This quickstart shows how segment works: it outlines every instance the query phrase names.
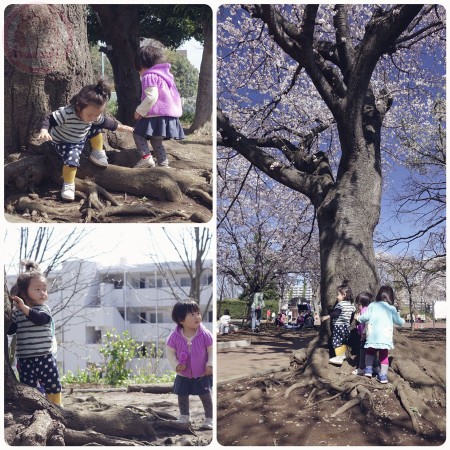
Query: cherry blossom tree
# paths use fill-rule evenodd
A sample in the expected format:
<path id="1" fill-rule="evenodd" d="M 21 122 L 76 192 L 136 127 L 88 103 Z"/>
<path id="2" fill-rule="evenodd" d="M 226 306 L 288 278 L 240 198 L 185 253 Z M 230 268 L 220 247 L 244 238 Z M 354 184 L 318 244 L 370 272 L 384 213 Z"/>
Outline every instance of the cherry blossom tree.
<path id="1" fill-rule="evenodd" d="M 218 88 L 219 105 L 218 124 L 223 152 L 236 151 L 273 179 L 308 198 L 316 210 L 321 257 L 321 300 L 323 309 L 334 303 L 336 286 L 344 279 L 350 280 L 355 291 L 375 290 L 378 284 L 373 241 L 373 234 L 379 220 L 383 179 L 382 174 L 391 161 L 382 159 L 384 148 L 394 146 L 401 149 L 395 140 L 396 127 L 406 112 L 415 117 L 415 122 L 433 121 L 430 110 L 437 92 L 442 92 L 444 86 L 442 70 L 438 64 L 443 54 L 444 11 L 436 6 L 407 5 L 382 7 L 371 5 L 308 5 L 253 5 L 224 7 L 219 13 Z"/>
<path id="2" fill-rule="evenodd" d="M 400 141 L 401 128 L 420 124 L 424 127 L 434 126 L 433 108 L 439 98 L 445 98 L 445 12 L 442 6 L 413 4 L 397 5 L 255 5 L 225 6 L 220 9 L 218 19 L 218 109 L 219 155 L 230 158 L 237 153 L 270 178 L 309 200 L 314 209 L 317 222 L 321 272 L 320 285 L 322 310 L 332 307 L 336 296 L 336 287 L 345 279 L 349 280 L 355 293 L 368 290 L 376 292 L 379 282 L 374 249 L 374 232 L 380 218 L 384 175 L 395 168 L 391 155 L 406 151 Z M 422 430 L 420 422 L 425 421 L 442 431 L 446 423 L 428 407 L 433 400 L 445 405 L 445 386 L 442 369 L 403 336 L 397 336 L 392 366 L 395 392 L 406 412 L 419 411 L 420 419 L 410 414 L 413 429 L 419 434 Z M 325 325 L 315 341 L 294 356 L 300 379 L 286 390 L 286 399 L 294 389 L 307 387 L 349 393 L 352 398 L 339 413 L 358 403 L 362 405 L 376 393 L 351 376 L 341 377 L 324 362 L 328 360 L 327 339 L 330 330 Z M 410 387 L 419 380 L 419 386 L 432 386 L 431 390 Z M 232 174 L 242 180 L 246 171 Z"/>
<path id="3" fill-rule="evenodd" d="M 311 252 L 317 252 L 317 243 L 312 237 L 313 226 L 312 224 L 313 208 L 294 192 L 278 184 L 238 157 L 230 160 L 218 160 L 219 172 L 218 188 L 220 193 L 218 207 L 218 275 L 239 287 L 240 293 L 251 301 L 252 293 L 264 291 L 269 284 L 286 285 L 290 274 L 304 272 L 304 267 L 312 260 Z M 245 183 L 232 175 L 240 172 L 242 163 L 247 166 Z"/>

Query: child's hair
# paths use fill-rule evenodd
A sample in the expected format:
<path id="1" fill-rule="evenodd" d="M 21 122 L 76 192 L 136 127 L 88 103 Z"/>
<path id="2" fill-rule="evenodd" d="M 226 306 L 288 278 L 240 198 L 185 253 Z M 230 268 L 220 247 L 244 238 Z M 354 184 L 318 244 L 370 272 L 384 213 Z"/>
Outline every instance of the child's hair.
<path id="1" fill-rule="evenodd" d="M 337 289 L 346 299 L 352 303 L 353 303 L 353 294 L 351 289 L 348 284 L 348 280 L 344 280 L 341 285 L 339 285 Z"/>
<path id="2" fill-rule="evenodd" d="M 99 78 L 97 84 L 87 85 L 82 88 L 79 93 L 73 96 L 70 101 L 70 105 L 74 108 L 76 112 L 82 111 L 85 108 L 90 105 L 93 105 L 101 107 L 106 104 L 111 97 L 111 89 L 104 79 Z"/>
<path id="3" fill-rule="evenodd" d="M 373 295 L 369 292 L 362 292 L 358 294 L 355 300 L 355 303 L 364 307 L 368 306 L 373 300 Z"/>
<path id="4" fill-rule="evenodd" d="M 224 315 L 230 315 L 230 313 L 229 309 L 225 309 L 224 311 Z"/>
<path id="5" fill-rule="evenodd" d="M 148 46 L 142 46 L 138 51 L 135 58 L 135 68 L 138 72 L 142 69 L 147 69 L 152 67 L 157 64 L 166 63 L 165 50 L 156 46 L 146 45 Z"/>
<path id="6" fill-rule="evenodd" d="M 181 321 L 184 321 L 187 315 L 194 312 L 200 312 L 200 308 L 197 302 L 191 299 L 187 299 L 183 301 L 178 301 L 174 306 L 172 312 L 172 320 L 181 326 Z"/>
<path id="7" fill-rule="evenodd" d="M 28 260 L 25 260 L 20 263 L 25 269 L 18 277 L 16 283 L 12 287 L 10 291 L 12 295 L 15 295 L 21 298 L 26 302 L 28 295 L 28 290 L 30 283 L 32 279 L 41 278 L 45 278 L 36 262 Z"/>
<path id="8" fill-rule="evenodd" d="M 378 292 L 376 297 L 376 301 L 385 301 L 391 305 L 394 305 L 394 293 L 393 288 L 387 285 L 382 285 L 384 286 L 381 286 Z"/>

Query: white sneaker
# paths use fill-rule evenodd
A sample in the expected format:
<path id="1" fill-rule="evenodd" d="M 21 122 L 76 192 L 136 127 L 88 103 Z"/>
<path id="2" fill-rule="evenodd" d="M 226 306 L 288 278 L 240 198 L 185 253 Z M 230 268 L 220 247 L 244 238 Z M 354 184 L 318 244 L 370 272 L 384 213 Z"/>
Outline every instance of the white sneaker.
<path id="1" fill-rule="evenodd" d="M 205 418 L 203 424 L 203 428 L 212 430 L 213 428 L 213 419 L 211 418 Z"/>
<path id="2" fill-rule="evenodd" d="M 365 374 L 365 370 L 363 369 L 358 368 L 352 371 L 353 376 L 354 375 L 364 376 Z"/>
<path id="3" fill-rule="evenodd" d="M 150 154 L 150 156 L 146 158 L 141 158 L 138 162 L 134 167 L 135 168 L 150 168 L 155 166 L 155 163 L 153 158 Z"/>
<path id="4" fill-rule="evenodd" d="M 169 166 L 169 162 L 167 158 L 166 159 L 160 162 L 158 160 L 158 166 L 161 167 L 165 167 L 170 168 Z"/>
<path id="5" fill-rule="evenodd" d="M 177 420 L 178 423 L 182 423 L 189 424 L 190 422 L 190 416 L 188 415 L 180 415 Z"/>
<path id="6" fill-rule="evenodd" d="M 100 151 L 98 150 L 94 151 L 91 151 L 89 158 L 91 162 L 100 167 L 107 167 L 108 165 L 108 161 L 106 156 L 106 152 L 103 150 Z"/>
<path id="7" fill-rule="evenodd" d="M 61 190 L 61 195 L 62 199 L 72 201 L 75 199 L 75 184 L 71 183 L 64 183 Z"/>
<path id="8" fill-rule="evenodd" d="M 332 364 L 340 366 L 342 365 L 345 358 L 344 356 L 336 356 L 334 357 L 329 359 L 329 363 Z"/>

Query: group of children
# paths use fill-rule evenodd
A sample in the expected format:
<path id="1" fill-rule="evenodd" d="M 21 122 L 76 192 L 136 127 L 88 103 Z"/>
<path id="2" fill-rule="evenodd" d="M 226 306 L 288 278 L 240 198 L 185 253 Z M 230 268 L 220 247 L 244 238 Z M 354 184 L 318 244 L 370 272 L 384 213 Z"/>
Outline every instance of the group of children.
<path id="1" fill-rule="evenodd" d="M 22 383 L 38 389 L 54 404 L 62 407 L 62 390 L 56 358 L 57 349 L 54 323 L 50 307 L 46 303 L 48 299 L 48 294 L 46 278 L 36 263 L 31 261 L 23 261 L 24 270 L 18 277 L 16 284 L 11 288 L 10 299 L 14 306 L 10 328 L 6 331 L 8 335 L 16 335 L 15 353 L 17 370 Z M 176 325 L 175 329 L 169 336 L 167 342 L 167 358 L 176 373 L 173 392 L 177 395 L 180 414 L 178 421 L 182 423 L 190 423 L 189 395 L 198 395 L 202 403 L 205 414 L 203 428 L 213 429 L 213 406 L 211 398 L 213 366 L 213 336 L 203 325 L 200 307 L 193 299 L 175 302 L 172 312 L 172 318 Z"/>
<path id="2" fill-rule="evenodd" d="M 46 303 L 48 299 L 46 278 L 34 262 L 24 261 L 25 270 L 19 275 L 16 283 L 11 290 L 11 301 L 15 306 L 12 316 L 12 322 L 8 330 L 8 335 L 16 335 L 16 350 L 17 370 L 21 382 L 40 389 L 50 401 L 62 407 L 61 384 L 56 359 L 56 350 L 55 327 L 50 308 Z M 338 287 L 337 304 L 331 313 L 322 317 L 322 321 L 333 319 L 332 343 L 336 356 L 330 359 L 330 363 L 341 365 L 344 360 L 351 322 L 354 316 L 358 322 L 358 328 L 361 338 L 360 362 L 356 374 L 372 377 L 374 373 L 374 363 L 377 352 L 379 356 L 380 369 L 376 376 L 381 383 L 387 383 L 389 349 L 393 349 L 393 324 L 401 326 L 405 323 L 394 306 L 394 292 L 390 286 L 382 286 L 373 302 L 371 293 L 363 292 L 356 297 L 356 304 L 360 307 L 357 314 L 351 289 L 346 283 Z M 202 324 L 202 318 L 199 306 L 194 300 L 188 300 L 175 302 L 172 312 L 172 318 L 177 326 L 167 339 L 167 357 L 176 374 L 174 385 L 174 392 L 177 396 L 180 413 L 179 421 L 185 423 L 190 422 L 189 403 L 189 395 L 198 395 L 204 407 L 205 416 L 203 427 L 212 429 L 213 406 L 211 397 L 213 366 L 213 336 Z M 226 311 L 228 320 L 229 325 L 229 311 Z"/>
<path id="3" fill-rule="evenodd" d="M 170 71 L 170 64 L 166 62 L 162 48 L 151 46 L 144 46 L 139 49 L 135 61 L 135 68 L 139 73 L 141 80 L 141 103 L 137 106 L 134 117 L 137 122 L 134 127 L 123 125 L 111 118 L 105 116 L 106 105 L 111 96 L 111 88 L 101 79 L 96 84 L 86 86 L 70 100 L 69 105 L 64 106 L 53 112 L 43 120 L 38 139 L 45 141 L 51 141 L 54 148 L 63 161 L 61 198 L 70 202 L 75 199 L 75 179 L 81 156 L 85 143 L 89 139 L 92 149 L 89 158 L 96 166 L 107 167 L 108 161 L 103 146 L 102 129 L 132 132 L 136 146 L 142 157 L 135 167 L 140 168 L 159 166 L 168 168 L 169 164 L 163 143 L 164 139 L 181 139 L 185 137 L 179 118 L 182 114 L 181 100 L 173 75 Z M 156 164 L 148 144 L 149 140 L 156 159 Z"/>
<path id="4" fill-rule="evenodd" d="M 327 315 L 322 316 L 322 321 L 332 319 L 332 326 L 331 345 L 334 350 L 335 356 L 328 361 L 335 365 L 342 365 L 346 357 L 347 345 L 350 333 L 350 325 L 354 318 L 357 322 L 357 330 L 360 337 L 360 351 L 358 368 L 354 370 L 352 374 L 370 377 L 375 375 L 378 381 L 384 384 L 388 382 L 389 350 L 393 349 L 393 333 L 394 325 L 403 326 L 405 322 L 394 305 L 394 292 L 391 286 L 385 285 L 380 287 L 374 302 L 372 293 L 366 292 L 359 293 L 354 301 L 351 289 L 345 281 L 337 290 L 337 302 L 333 310 Z M 379 369 L 376 359 L 378 353 Z M 355 303 L 360 310 L 356 311 Z"/>

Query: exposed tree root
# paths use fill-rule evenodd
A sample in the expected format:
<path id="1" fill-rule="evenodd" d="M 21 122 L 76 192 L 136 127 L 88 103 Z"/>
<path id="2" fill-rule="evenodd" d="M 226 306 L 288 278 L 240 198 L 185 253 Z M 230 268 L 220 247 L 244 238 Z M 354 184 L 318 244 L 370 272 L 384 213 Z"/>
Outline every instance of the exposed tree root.
<path id="1" fill-rule="evenodd" d="M 105 446 L 142 446 L 144 442 L 121 438 L 120 439 L 90 430 L 82 431 L 66 429 L 64 433 L 64 440 L 66 446 L 82 446 L 91 445 L 95 444 Z"/>
<path id="2" fill-rule="evenodd" d="M 360 399 L 356 398 L 352 398 L 354 399 L 351 399 L 346 403 L 335 411 L 335 412 L 331 414 L 331 417 L 336 417 L 342 414 L 346 411 L 350 409 L 355 406 L 360 404 Z"/>
<path id="3" fill-rule="evenodd" d="M 173 392 L 173 385 L 171 384 L 162 384 L 158 385 L 154 384 L 151 385 L 147 384 L 131 384 L 133 385 L 128 385 L 127 390 L 127 392 L 137 392 L 160 394 Z"/>
<path id="4" fill-rule="evenodd" d="M 27 196 L 21 196 L 15 204 L 15 208 L 18 213 L 28 213 L 33 216 L 33 211 L 39 212 L 42 216 L 47 217 L 50 215 L 61 220 L 65 221 L 67 218 L 69 213 L 73 213 L 73 211 L 77 211 L 80 205 L 74 204 L 62 204 L 60 207 L 56 208 L 52 206 L 48 206 L 43 200 L 37 201 L 32 199 Z"/>
<path id="5" fill-rule="evenodd" d="M 193 430 L 189 424 L 177 422 L 176 420 L 157 420 L 153 422 L 152 423 L 153 427 L 157 429 L 162 428 L 169 428 L 187 432 L 197 437 L 197 433 Z"/>
<path id="6" fill-rule="evenodd" d="M 186 191 L 186 195 L 190 196 L 191 197 L 199 197 L 208 205 L 212 207 L 213 201 L 213 199 L 211 195 L 207 192 L 203 190 L 196 188 L 188 188 Z"/>
<path id="7" fill-rule="evenodd" d="M 113 216 L 116 212 L 118 216 L 137 214 L 149 217 L 149 222 L 159 222 L 177 217 L 184 221 L 204 223 L 211 219 L 210 214 L 199 212 L 187 214 L 177 206 L 178 212 L 158 212 L 154 213 L 150 210 L 138 209 L 134 211 L 126 208 L 114 210 L 106 209 L 111 206 L 120 207 L 119 203 L 111 193 L 131 195 L 153 199 L 161 202 L 186 203 L 186 196 L 195 200 L 201 209 L 211 209 L 213 204 L 213 187 L 210 182 L 212 174 L 212 154 L 210 162 L 204 158 L 196 158 L 192 161 L 176 155 L 177 151 L 181 154 L 186 151 L 185 145 L 172 143 L 176 151 L 172 155 L 175 159 L 173 168 L 156 167 L 149 169 L 133 169 L 134 165 L 139 158 L 139 154 L 128 139 L 112 134 L 107 134 L 114 144 L 125 151 L 109 151 L 110 164 L 105 168 L 96 167 L 88 158 L 89 148 L 83 151 L 81 165 L 77 171 L 76 188 L 76 198 L 81 201 L 73 204 L 75 211 L 69 216 L 65 207 L 66 203 L 53 195 L 53 206 L 46 204 L 46 200 L 37 196 L 24 201 L 26 194 L 35 193 L 43 182 L 50 181 L 61 184 L 61 163 L 49 143 L 30 143 L 29 152 L 7 156 L 5 167 L 5 191 L 9 194 L 16 194 L 19 190 L 22 201 L 14 200 L 11 196 L 5 204 L 7 213 L 30 214 L 33 221 L 46 222 L 66 222 L 83 221 L 87 223 Z M 54 205 L 58 200 L 63 208 Z M 105 141 L 106 148 L 111 150 L 109 144 Z"/>
<path id="8" fill-rule="evenodd" d="M 32 416 L 30 425 L 15 437 L 13 445 L 30 446 L 38 445 L 42 446 L 46 445 L 51 440 L 53 445 L 59 445 L 64 444 L 63 433 L 63 425 L 59 422 L 51 418 L 47 411 L 43 410 L 37 410 Z"/>
<path id="9" fill-rule="evenodd" d="M 373 391 L 380 392 L 393 386 L 402 406 L 410 418 L 413 430 L 418 434 L 423 433 L 422 424 L 424 420 L 445 434 L 445 417 L 440 417 L 434 413 L 428 403 L 445 401 L 445 382 L 443 382 L 444 373 L 432 362 L 426 356 L 422 356 L 423 348 L 418 354 L 411 357 L 411 347 L 406 348 L 407 340 L 401 339 L 392 356 L 391 372 L 389 376 L 392 383 L 387 385 L 373 384 L 373 379 L 349 375 L 352 368 L 346 361 L 340 369 L 323 362 L 328 359 L 328 350 L 320 336 L 311 342 L 307 349 L 295 352 L 291 357 L 291 368 L 295 370 L 297 381 L 288 387 L 284 394 L 285 399 L 290 398 L 294 390 L 313 386 L 308 396 L 303 410 L 310 410 L 316 408 L 318 404 L 331 401 L 339 397 L 349 396 L 349 400 L 330 416 L 335 417 L 341 415 L 353 407 L 358 405 L 367 412 L 371 410 L 377 414 L 374 408 L 374 397 Z M 325 393 L 332 391 L 337 394 L 320 398 Z M 257 401 L 256 396 L 251 396 L 250 399 Z M 408 355 L 407 359 L 399 355 Z"/>

